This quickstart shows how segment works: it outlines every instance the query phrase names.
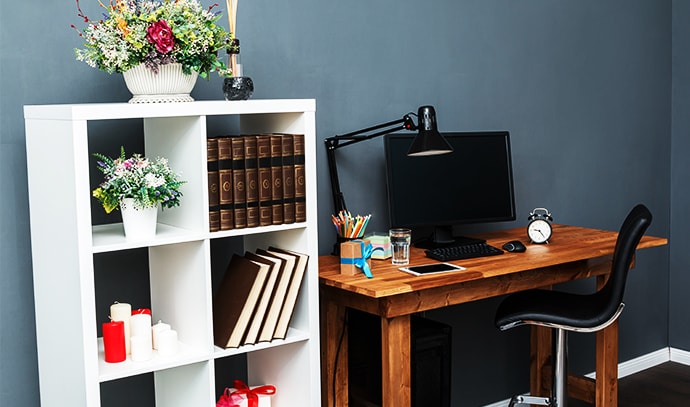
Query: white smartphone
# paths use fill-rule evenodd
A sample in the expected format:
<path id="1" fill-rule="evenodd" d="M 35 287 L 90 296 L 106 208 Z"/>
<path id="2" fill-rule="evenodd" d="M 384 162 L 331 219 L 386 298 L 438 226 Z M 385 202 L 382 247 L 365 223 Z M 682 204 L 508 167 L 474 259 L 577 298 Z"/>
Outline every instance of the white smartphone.
<path id="1" fill-rule="evenodd" d="M 448 263 L 434 263 L 432 264 L 422 265 L 416 266 L 400 267 L 399 270 L 418 276 L 423 275 L 442 273 L 452 271 L 464 270 L 466 268 Z"/>

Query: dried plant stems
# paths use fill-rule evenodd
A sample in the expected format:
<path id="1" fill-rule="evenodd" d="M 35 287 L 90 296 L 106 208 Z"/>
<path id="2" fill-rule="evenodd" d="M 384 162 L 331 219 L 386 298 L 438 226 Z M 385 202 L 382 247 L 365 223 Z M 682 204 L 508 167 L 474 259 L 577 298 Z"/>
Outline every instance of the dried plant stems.
<path id="1" fill-rule="evenodd" d="M 229 29 L 231 34 L 236 38 L 236 19 L 238 0 L 226 0 L 226 3 L 228 15 Z M 237 62 L 236 53 L 231 52 L 229 56 L 229 64 L 231 69 L 234 77 L 237 70 Z"/>

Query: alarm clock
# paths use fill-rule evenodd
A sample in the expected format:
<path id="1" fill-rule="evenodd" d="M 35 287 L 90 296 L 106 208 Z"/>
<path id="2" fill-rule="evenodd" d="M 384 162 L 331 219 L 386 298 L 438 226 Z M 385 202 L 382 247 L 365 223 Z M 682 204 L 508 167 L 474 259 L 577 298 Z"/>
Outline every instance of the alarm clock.
<path id="1" fill-rule="evenodd" d="M 551 224 L 553 220 L 551 213 L 545 208 L 535 208 L 528 216 L 527 234 L 532 243 L 540 244 L 547 243 L 552 235 L 552 228 Z"/>

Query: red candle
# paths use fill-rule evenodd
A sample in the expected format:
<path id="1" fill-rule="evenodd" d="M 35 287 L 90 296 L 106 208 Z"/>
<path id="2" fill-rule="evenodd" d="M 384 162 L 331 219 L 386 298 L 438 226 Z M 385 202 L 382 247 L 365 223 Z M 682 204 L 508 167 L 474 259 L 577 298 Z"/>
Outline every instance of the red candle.
<path id="1" fill-rule="evenodd" d="M 151 315 L 151 310 L 147 308 L 139 308 L 141 309 L 132 310 L 131 315 L 144 314 Z"/>
<path id="2" fill-rule="evenodd" d="M 112 363 L 123 362 L 126 358 L 126 353 L 124 331 L 124 321 L 112 321 L 107 323 L 102 324 L 103 341 L 104 345 L 105 362 Z"/>

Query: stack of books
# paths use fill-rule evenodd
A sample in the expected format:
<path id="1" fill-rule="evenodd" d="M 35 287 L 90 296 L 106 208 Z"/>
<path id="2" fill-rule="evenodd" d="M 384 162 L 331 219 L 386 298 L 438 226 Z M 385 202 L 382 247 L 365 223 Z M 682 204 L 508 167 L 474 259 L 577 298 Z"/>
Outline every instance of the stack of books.
<path id="1" fill-rule="evenodd" d="M 207 139 L 209 210 L 209 224 L 211 232 L 241 228 L 274 225 L 306 221 L 304 134 L 263 134 L 258 135 L 224 136 Z"/>
<path id="2" fill-rule="evenodd" d="M 274 339 L 285 339 L 295 306 L 302 281 L 307 267 L 308 255 L 269 246 L 267 250 L 259 249 L 255 252 L 246 252 L 244 256 L 236 254 L 232 256 L 224 276 L 213 298 L 213 325 L 215 345 L 222 348 L 236 348 L 240 346 L 272 341 Z"/>

